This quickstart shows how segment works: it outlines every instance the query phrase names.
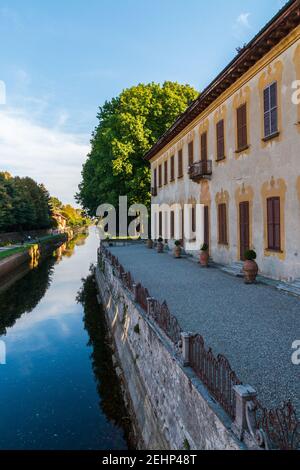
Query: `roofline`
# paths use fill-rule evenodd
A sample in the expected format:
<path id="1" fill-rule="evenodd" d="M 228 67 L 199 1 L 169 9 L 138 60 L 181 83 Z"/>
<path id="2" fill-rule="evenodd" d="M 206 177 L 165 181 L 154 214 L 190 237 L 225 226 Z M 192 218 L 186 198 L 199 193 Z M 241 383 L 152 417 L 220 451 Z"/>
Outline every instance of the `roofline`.
<path id="1" fill-rule="evenodd" d="M 198 97 L 177 119 L 174 123 L 159 139 L 145 155 L 143 158 L 148 161 L 150 160 L 183 130 L 200 114 L 206 109 L 234 83 L 250 69 L 276 45 L 300 24 L 300 0 L 290 0 L 265 26 L 238 54 L 203 91 Z"/>

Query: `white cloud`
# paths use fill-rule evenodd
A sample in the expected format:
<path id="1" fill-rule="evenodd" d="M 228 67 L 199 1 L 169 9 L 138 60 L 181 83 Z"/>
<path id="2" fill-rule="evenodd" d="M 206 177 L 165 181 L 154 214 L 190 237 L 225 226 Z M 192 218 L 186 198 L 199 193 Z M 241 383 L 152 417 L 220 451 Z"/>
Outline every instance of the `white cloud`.
<path id="1" fill-rule="evenodd" d="M 55 128 L 47 128 L 35 123 L 21 110 L 4 108 L 0 110 L 0 170 L 8 171 L 14 175 L 31 177 L 40 183 L 44 183 L 51 194 L 57 196 L 64 202 L 74 203 L 73 196 L 77 191 L 81 176 L 81 167 L 90 149 L 89 142 L 89 136 L 82 136 L 63 132 L 58 126 L 67 120 L 67 115 L 61 114 L 58 124 Z"/>
<path id="2" fill-rule="evenodd" d="M 241 13 L 238 17 L 236 21 L 236 24 L 243 27 L 250 28 L 249 17 L 250 17 L 250 13 Z"/>

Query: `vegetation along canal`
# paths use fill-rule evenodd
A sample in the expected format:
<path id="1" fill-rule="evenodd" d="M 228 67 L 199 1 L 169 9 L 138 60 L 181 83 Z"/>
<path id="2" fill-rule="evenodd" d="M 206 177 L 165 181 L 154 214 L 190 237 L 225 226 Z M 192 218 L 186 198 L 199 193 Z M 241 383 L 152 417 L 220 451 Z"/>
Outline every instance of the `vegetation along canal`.
<path id="1" fill-rule="evenodd" d="M 114 449 L 128 449 L 128 422 L 118 381 L 113 368 L 111 351 L 106 340 L 106 329 L 103 316 L 96 300 L 94 279 L 90 272 L 90 265 L 96 262 L 98 239 L 95 229 L 91 228 L 88 236 L 81 235 L 53 257 L 47 259 L 37 268 L 32 270 L 9 287 L 0 289 L 0 341 L 6 350 L 6 364 L 0 365 L 0 449 Z"/>

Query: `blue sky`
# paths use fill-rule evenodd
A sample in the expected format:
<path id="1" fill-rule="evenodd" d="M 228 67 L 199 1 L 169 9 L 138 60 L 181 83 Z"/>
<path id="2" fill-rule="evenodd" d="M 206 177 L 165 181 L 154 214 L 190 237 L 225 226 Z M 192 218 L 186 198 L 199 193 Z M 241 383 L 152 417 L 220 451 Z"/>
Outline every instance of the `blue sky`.
<path id="1" fill-rule="evenodd" d="M 80 179 L 81 166 L 88 151 L 90 134 L 96 124 L 97 108 L 106 100 L 118 94 L 122 89 L 141 82 L 172 80 L 184 83 L 189 83 L 199 90 L 203 89 L 234 56 L 236 48 L 251 39 L 285 2 L 284 0 L 212 0 L 210 2 L 199 0 L 35 0 L 0 0 L 0 27 L 1 49 L 0 80 L 5 81 L 7 96 L 6 105 L 0 105 L 0 168 L 22 175 L 28 174 L 41 182 L 45 182 L 50 192 L 71 203 Z"/>

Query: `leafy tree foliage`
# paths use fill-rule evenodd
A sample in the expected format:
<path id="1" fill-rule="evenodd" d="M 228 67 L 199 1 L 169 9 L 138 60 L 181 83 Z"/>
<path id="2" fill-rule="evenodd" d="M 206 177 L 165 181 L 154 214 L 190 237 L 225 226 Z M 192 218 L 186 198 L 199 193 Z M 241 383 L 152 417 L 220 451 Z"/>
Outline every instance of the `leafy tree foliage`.
<path id="1" fill-rule="evenodd" d="M 141 84 L 125 90 L 117 97 L 105 103 L 100 109 L 98 116 L 99 123 L 92 135 L 91 144 L 91 151 L 83 167 L 81 184 L 79 186 L 79 191 L 76 196 L 77 200 L 93 217 L 100 203 L 110 203 L 117 207 L 119 195 L 127 195 L 130 204 L 135 203 L 150 204 L 150 174 L 149 167 L 142 157 L 168 128 L 173 124 L 175 120 L 197 96 L 198 92 L 188 85 L 182 85 L 168 81 L 162 85 L 153 83 L 147 84 Z"/>
<path id="2" fill-rule="evenodd" d="M 55 197 L 50 197 L 50 205 L 53 212 L 59 213 L 67 219 L 67 226 L 72 227 L 78 227 L 90 224 L 89 223 L 89 218 L 85 217 L 84 213 L 81 209 L 77 209 L 68 204 L 64 205 L 59 199 Z"/>
<path id="3" fill-rule="evenodd" d="M 23 178 L 17 177 L 13 177 L 7 173 L 0 173 L 0 231 L 27 230 L 48 228 L 52 225 L 51 210 L 49 202 L 50 198 L 49 193 L 43 185 L 37 183 L 32 179 L 28 177 Z"/>

